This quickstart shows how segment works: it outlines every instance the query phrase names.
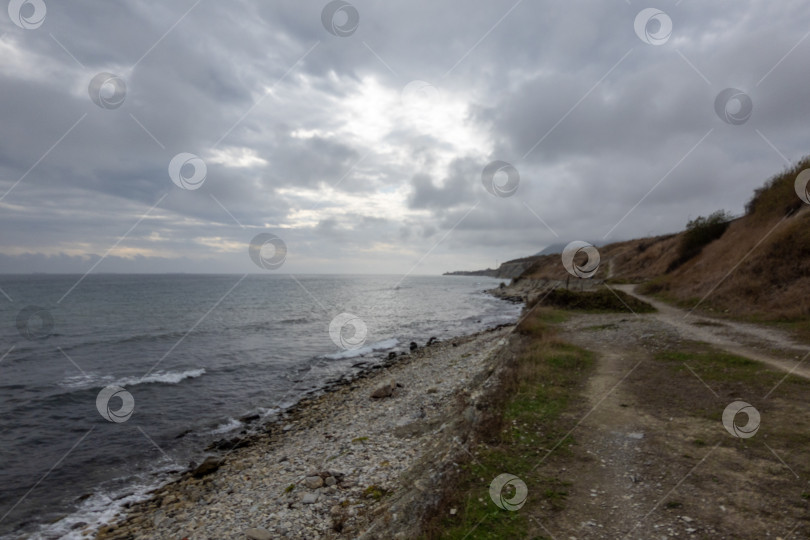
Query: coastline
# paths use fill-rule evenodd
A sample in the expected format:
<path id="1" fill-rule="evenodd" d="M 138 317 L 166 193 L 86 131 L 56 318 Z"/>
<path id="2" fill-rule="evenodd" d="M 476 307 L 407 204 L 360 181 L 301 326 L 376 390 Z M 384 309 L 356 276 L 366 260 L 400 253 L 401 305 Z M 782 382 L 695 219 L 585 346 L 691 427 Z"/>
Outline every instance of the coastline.
<path id="1" fill-rule="evenodd" d="M 306 396 L 272 422 L 259 427 L 258 432 L 220 442 L 217 450 L 205 463 L 212 471 L 204 475 L 191 469 L 151 493 L 149 499 L 131 504 L 122 514 L 96 531 L 92 525 L 79 532 L 82 536 L 103 539 L 126 538 L 240 538 L 261 538 L 409 537 L 418 532 L 420 517 L 438 495 L 430 488 L 455 453 L 464 450 L 453 440 L 457 433 L 465 433 L 476 416 L 475 402 L 494 371 L 498 351 L 506 344 L 513 325 L 504 325 L 427 346 L 370 368 L 351 380 L 339 382 L 314 395 Z M 389 396 L 376 399 L 370 395 L 380 390 Z"/>

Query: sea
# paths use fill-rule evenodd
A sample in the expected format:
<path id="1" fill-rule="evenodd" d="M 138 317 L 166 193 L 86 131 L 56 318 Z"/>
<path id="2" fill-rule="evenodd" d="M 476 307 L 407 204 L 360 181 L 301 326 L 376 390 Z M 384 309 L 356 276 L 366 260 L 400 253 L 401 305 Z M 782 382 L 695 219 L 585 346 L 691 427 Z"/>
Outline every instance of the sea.
<path id="1" fill-rule="evenodd" d="M 423 347 L 431 336 L 443 340 L 518 320 L 521 306 L 495 298 L 484 291 L 500 284 L 497 279 L 467 276 L 203 275 L 196 274 L 144 275 L 0 275 L 0 538 L 79 538 L 82 527 L 109 522 L 123 506 L 146 498 L 149 491 L 172 479 L 193 462 L 203 460 L 208 443 L 237 436 L 276 418 L 304 396 L 316 394 L 339 379 L 346 379 L 386 360 L 390 352 L 407 352 L 412 341 Z"/>

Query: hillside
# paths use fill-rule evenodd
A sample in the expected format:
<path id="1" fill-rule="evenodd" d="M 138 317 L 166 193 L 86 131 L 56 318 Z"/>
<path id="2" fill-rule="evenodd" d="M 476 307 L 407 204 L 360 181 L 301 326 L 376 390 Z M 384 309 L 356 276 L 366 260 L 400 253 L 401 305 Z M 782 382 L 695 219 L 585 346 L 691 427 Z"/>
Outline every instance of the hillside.
<path id="1" fill-rule="evenodd" d="M 810 315 L 810 300 L 806 294 L 810 287 L 810 210 L 795 191 L 794 185 L 797 175 L 810 165 L 810 158 L 806 157 L 796 165 L 774 176 L 756 191 L 746 207 L 746 214 L 736 219 L 724 219 L 719 231 L 699 237 L 710 228 L 702 217 L 689 224 L 691 228 L 676 234 L 637 239 L 610 244 L 599 248 L 601 265 L 589 283 L 570 276 L 562 266 L 559 254 L 530 257 L 505 263 L 502 268 L 526 267 L 500 295 L 527 299 L 542 292 L 550 285 L 568 282 L 569 286 L 586 287 L 605 281 L 643 283 L 641 290 L 649 294 L 656 294 L 681 305 L 767 319 L 784 320 L 803 318 Z M 505 273 L 496 277 L 513 277 Z"/>

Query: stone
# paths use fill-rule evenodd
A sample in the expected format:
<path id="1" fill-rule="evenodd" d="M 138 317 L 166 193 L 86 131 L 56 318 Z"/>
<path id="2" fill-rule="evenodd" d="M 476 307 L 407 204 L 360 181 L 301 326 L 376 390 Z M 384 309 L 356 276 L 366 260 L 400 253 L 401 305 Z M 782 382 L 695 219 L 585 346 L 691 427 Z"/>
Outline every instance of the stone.
<path id="1" fill-rule="evenodd" d="M 392 351 L 388 353 L 388 360 L 392 360 L 396 358 L 397 356 L 396 352 Z"/>
<path id="2" fill-rule="evenodd" d="M 219 469 L 223 462 L 223 460 L 213 456 L 209 456 L 198 466 L 192 471 L 192 475 L 196 478 L 200 478 L 207 475 L 212 473 Z"/>
<path id="3" fill-rule="evenodd" d="M 330 476 L 328 477 L 327 477 L 324 483 L 328 486 L 334 486 L 337 482 L 337 481 L 334 477 Z"/>
<path id="4" fill-rule="evenodd" d="M 273 536 L 268 530 L 261 528 L 252 528 L 244 531 L 246 538 L 250 540 L 272 540 Z"/>
<path id="5" fill-rule="evenodd" d="M 430 337 L 426 345 L 427 346 L 429 347 L 435 343 L 439 343 L 439 339 L 434 336 L 432 337 Z"/>
<path id="6" fill-rule="evenodd" d="M 396 387 L 396 383 L 390 382 L 379 387 L 371 394 L 371 398 L 376 399 L 380 399 L 384 398 L 391 397 Z"/>
<path id="7" fill-rule="evenodd" d="M 313 504 L 317 501 L 319 497 L 319 493 L 315 492 L 315 493 L 311 492 L 309 493 L 305 493 L 301 501 L 305 504 Z"/>
<path id="8" fill-rule="evenodd" d="M 417 350 L 418 346 L 415 342 L 410 342 L 409 348 L 411 352 Z"/>
<path id="9" fill-rule="evenodd" d="M 317 489 L 323 486 L 324 482 L 321 476 L 307 476 L 304 482 L 305 486 L 310 489 Z"/>

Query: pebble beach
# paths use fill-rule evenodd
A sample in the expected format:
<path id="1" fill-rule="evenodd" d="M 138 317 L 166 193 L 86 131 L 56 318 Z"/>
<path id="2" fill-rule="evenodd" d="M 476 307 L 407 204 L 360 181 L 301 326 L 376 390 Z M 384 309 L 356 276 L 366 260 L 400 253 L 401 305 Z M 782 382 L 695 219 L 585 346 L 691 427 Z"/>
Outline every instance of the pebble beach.
<path id="1" fill-rule="evenodd" d="M 213 539 L 328 538 L 410 538 L 418 533 L 423 513 L 438 502 L 439 490 L 434 488 L 459 452 L 465 452 L 466 434 L 478 415 L 476 404 L 495 382 L 498 353 L 509 339 L 513 326 L 505 326 L 419 348 L 393 361 L 387 368 L 364 373 L 358 378 L 321 395 L 305 399 L 273 423 L 258 428 L 253 434 L 221 444 L 203 463 L 187 470 L 176 480 L 155 491 L 148 500 L 131 505 L 115 520 L 96 531 L 82 530 L 83 536 L 101 540 L 170 538 L 196 540 Z"/>

